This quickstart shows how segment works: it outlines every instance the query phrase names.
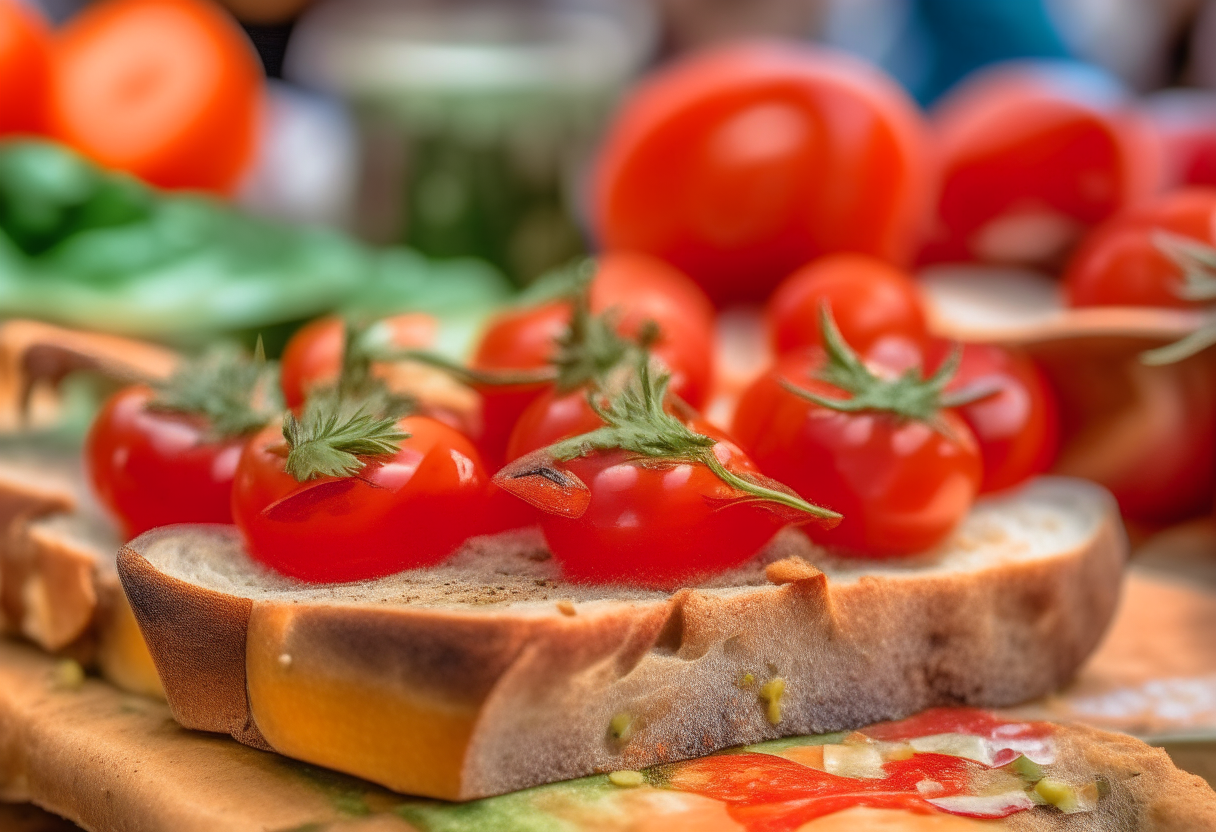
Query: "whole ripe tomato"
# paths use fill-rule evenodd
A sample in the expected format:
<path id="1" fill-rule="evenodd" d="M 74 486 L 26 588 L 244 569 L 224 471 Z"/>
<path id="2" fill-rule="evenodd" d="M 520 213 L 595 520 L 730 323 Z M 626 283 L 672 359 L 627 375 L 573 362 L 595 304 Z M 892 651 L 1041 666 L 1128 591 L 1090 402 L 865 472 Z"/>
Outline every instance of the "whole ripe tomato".
<path id="1" fill-rule="evenodd" d="M 511 461 L 563 439 L 591 431 L 601 426 L 603 422 L 588 403 L 586 388 L 561 393 L 553 386 L 539 395 L 521 414 L 510 435 L 506 453 L 506 460 Z"/>
<path id="2" fill-rule="evenodd" d="M 28 5 L 20 0 L 0 0 L 0 135 L 12 133 L 38 133 L 44 128 L 45 116 L 44 110 L 51 69 L 50 56 L 51 34 L 46 22 Z"/>
<path id="3" fill-rule="evenodd" d="M 557 342 L 566 332 L 570 317 L 570 304 L 564 301 L 556 301 L 529 308 L 508 310 L 497 315 L 487 326 L 471 362 L 475 370 L 539 370 L 550 366 L 557 349 Z M 504 462 L 510 434 L 523 411 L 552 384 L 547 382 L 505 385 L 499 384 L 474 385 L 483 398 L 482 432 L 477 445 L 488 465 L 496 469 Z"/>
<path id="4" fill-rule="evenodd" d="M 1216 244 L 1216 189 L 1191 188 L 1162 195 L 1143 205 L 1129 209 L 1095 228 L 1085 239 L 1069 262 L 1064 277 L 1067 302 L 1072 306 L 1149 306 L 1182 308 L 1208 305 L 1210 301 L 1187 300 L 1178 294 L 1184 283 L 1182 266 L 1170 257 L 1160 244 L 1160 233 L 1166 232 L 1209 246 Z"/>
<path id="5" fill-rule="evenodd" d="M 264 76 L 260 60 L 244 32 L 226 12 L 206 0 L 103 0 L 86 7 L 61 30 L 56 41 L 48 118 L 50 134 L 106 167 L 127 171 L 159 187 L 209 190 L 225 194 L 233 191 L 255 155 L 264 96 Z"/>
<path id="6" fill-rule="evenodd" d="M 645 323 L 658 325 L 658 337 L 651 346 L 651 354 L 672 373 L 672 390 L 693 408 L 702 405 L 712 385 L 714 344 L 714 310 L 702 291 L 681 272 L 649 256 L 634 254 L 611 254 L 600 259 L 588 293 L 591 313 L 613 315 L 616 332 L 629 338 L 639 338 Z M 472 366 L 478 370 L 537 370 L 553 366 L 560 339 L 567 334 L 573 310 L 571 302 L 561 300 L 504 312 L 490 322 L 473 357 Z M 486 460 L 493 465 L 512 457 L 506 452 L 512 433 L 523 412 L 543 393 L 553 387 L 550 383 L 512 385 L 474 384 L 483 397 L 483 434 L 478 443 Z"/>
<path id="7" fill-rule="evenodd" d="M 928 336 L 923 307 L 916 284 L 907 273 L 884 262 L 864 255 L 838 254 L 819 259 L 793 273 L 780 284 L 769 300 L 766 311 L 773 347 L 777 354 L 822 344 L 819 320 L 822 303 L 828 303 L 844 340 L 865 355 L 881 337 L 901 336 L 921 349 L 927 344 Z"/>
<path id="8" fill-rule="evenodd" d="M 285 402 L 293 410 L 301 407 L 312 389 L 334 383 L 340 374 L 343 360 L 345 330 L 343 321 L 336 317 L 326 317 L 309 323 L 295 333 L 285 347 L 281 361 L 281 386 Z M 404 348 L 429 346 L 434 340 L 439 326 L 434 317 L 423 313 L 406 313 L 386 318 L 376 325 L 388 327 L 388 339 L 391 345 Z"/>
<path id="9" fill-rule="evenodd" d="M 595 173 L 592 214 L 595 231 L 606 251 L 642 251 L 671 263 L 698 282 L 716 302 L 763 299 L 782 278 L 811 259 L 830 252 L 855 251 L 899 263 L 909 260 L 931 201 L 934 175 L 925 129 L 917 109 L 896 84 L 869 65 L 847 55 L 806 45 L 754 42 L 705 50 L 653 75 L 628 97 L 610 130 Z"/>
<path id="10" fill-rule="evenodd" d="M 958 413 L 971 430 L 978 442 L 983 465 L 983 477 L 979 493 L 994 492 L 1009 488 L 1049 469 L 1054 461 L 1060 445 L 1060 414 L 1056 396 L 1044 373 L 1024 351 L 1012 347 L 970 343 L 962 346 L 961 361 L 947 390 L 983 387 L 995 390 L 993 395 L 956 408 Z M 927 366 L 936 369 L 955 346 L 938 340 L 929 351 Z"/>
<path id="11" fill-rule="evenodd" d="M 1116 85 L 1095 70 L 1068 64 L 1019 62 L 979 71 L 947 96 L 932 116 L 942 167 L 942 185 L 934 230 L 921 253 L 921 262 L 990 262 L 1054 266 L 1086 229 L 1151 195 L 1159 185 L 1162 172 L 1159 143 L 1147 124 Z"/>
<path id="12" fill-rule="evenodd" d="M 211 440 L 205 419 L 149 407 L 155 395 L 152 389 L 141 385 L 123 389 L 109 399 L 98 414 L 85 440 L 85 461 L 92 487 L 100 502 L 119 520 L 127 539 L 158 526 L 185 522 L 232 523 L 230 502 L 234 475 L 245 439 L 240 437 L 219 441 Z"/>
<path id="13" fill-rule="evenodd" d="M 891 557 L 921 552 L 942 540 L 969 511 L 982 481 L 982 466 L 979 445 L 961 416 L 950 410 L 939 411 L 936 424 L 883 411 L 839 412 L 814 403 L 783 387 L 783 382 L 828 399 L 848 399 L 850 394 L 816 377 L 826 364 L 821 350 L 787 354 L 744 394 L 734 418 L 733 431 L 743 448 L 765 474 L 793 488 L 808 501 L 840 512 L 845 518 L 833 529 L 807 527 L 807 533 L 815 542 L 864 557 Z"/>
<path id="14" fill-rule="evenodd" d="M 487 478 L 475 447 L 455 429 L 427 417 L 415 416 L 400 419 L 399 428 L 410 435 L 393 456 L 369 459 L 356 476 L 322 476 L 299 483 L 285 468 L 282 430 L 275 424 L 254 437 L 241 454 L 232 491 L 232 514 L 243 534 L 251 557 L 279 572 L 309 582 L 335 582 L 360 580 L 439 563 L 469 537 L 469 520 L 482 514 L 487 496 Z"/>
<path id="15" fill-rule="evenodd" d="M 562 463 L 562 468 L 580 479 L 589 488 L 585 510 L 577 517 L 546 513 L 540 519 L 545 538 L 566 579 L 586 583 L 622 583 L 641 587 L 673 588 L 745 563 L 792 519 L 789 513 L 756 501 L 722 481 L 706 465 L 695 462 L 640 460 L 636 454 L 618 450 L 599 452 Z M 730 441 L 723 439 L 713 446 L 713 453 L 726 469 L 745 475 L 758 474 L 755 465 Z M 721 436 L 703 423 L 693 423 L 692 429 L 713 436 Z"/>

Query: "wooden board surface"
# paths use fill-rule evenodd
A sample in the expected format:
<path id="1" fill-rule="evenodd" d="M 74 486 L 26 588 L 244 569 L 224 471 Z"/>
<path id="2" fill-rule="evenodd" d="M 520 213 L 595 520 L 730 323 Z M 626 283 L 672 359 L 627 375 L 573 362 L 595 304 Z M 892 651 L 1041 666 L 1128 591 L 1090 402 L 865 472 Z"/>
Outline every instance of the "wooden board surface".
<path id="1" fill-rule="evenodd" d="M 138 830 L 277 832 L 403 832 L 412 828 L 393 811 L 408 799 L 361 781 L 245 747 L 224 737 L 188 732 L 174 724 L 164 703 L 120 692 L 101 681 L 89 680 L 73 691 L 54 686 L 55 661 L 27 646 L 0 640 L 0 800 L 34 802 L 95 832 Z M 1213 744 L 1197 741 L 1200 737 L 1216 738 L 1216 594 L 1172 578 L 1136 569 L 1129 576 L 1119 616 L 1102 647 L 1068 690 L 1016 712 L 1041 717 L 1078 719 L 1155 738 L 1169 737 L 1178 762 L 1211 769 Z"/>

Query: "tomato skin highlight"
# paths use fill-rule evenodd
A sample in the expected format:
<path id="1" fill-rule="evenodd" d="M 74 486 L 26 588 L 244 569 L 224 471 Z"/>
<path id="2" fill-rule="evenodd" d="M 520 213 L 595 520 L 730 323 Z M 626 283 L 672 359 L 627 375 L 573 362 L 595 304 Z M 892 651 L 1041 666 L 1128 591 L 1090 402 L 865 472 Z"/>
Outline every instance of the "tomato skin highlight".
<path id="1" fill-rule="evenodd" d="M 539 395 L 522 413 L 511 434 L 506 455 L 507 461 L 512 461 L 563 439 L 583 434 L 601 427 L 604 423 L 591 407 L 587 399 L 587 390 L 581 389 L 562 394 L 552 387 Z"/>
<path id="2" fill-rule="evenodd" d="M 1043 372 L 1024 351 L 1011 347 L 971 343 L 962 345 L 960 366 L 946 390 L 955 391 L 977 385 L 992 386 L 997 392 L 993 395 L 956 409 L 979 443 L 984 473 L 979 493 L 996 492 L 1018 485 L 1050 468 L 1059 450 L 1061 432 L 1059 406 L 1055 393 Z M 931 348 L 927 365 L 931 370 L 936 369 L 954 347 L 940 340 Z"/>
<path id="3" fill-rule="evenodd" d="M 15 133 L 41 133 L 45 127 L 45 103 L 51 75 L 51 31 L 45 20 L 32 8 L 19 0 L 0 0 L 0 135 Z"/>
<path id="4" fill-rule="evenodd" d="M 232 495 L 232 513 L 253 558 L 279 572 L 308 582 L 342 582 L 373 578 L 409 569 L 436 565 L 453 552 L 470 534 L 470 522 L 482 518 L 486 505 L 488 480 L 472 442 L 450 427 L 428 417 L 414 416 L 399 420 L 400 428 L 411 435 L 392 458 L 371 460 L 356 477 L 321 477 L 300 484 L 284 470 L 284 456 L 273 449 L 284 444 L 280 426 L 269 426 L 250 441 L 239 459 Z"/>
<path id="5" fill-rule="evenodd" d="M 939 431 L 924 423 L 877 412 L 841 413 L 814 404 L 781 387 L 781 380 L 828 398 L 848 398 L 841 390 L 811 376 L 823 364 L 822 352 L 810 351 L 787 355 L 743 395 L 732 429 L 744 449 L 766 475 L 788 485 L 808 501 L 838 511 L 845 517 L 833 530 L 811 526 L 804 530 L 813 541 L 859 557 L 887 558 L 919 553 L 941 541 L 966 516 L 979 490 L 983 475 L 979 448 L 974 436 L 958 414 L 946 409 L 939 414 L 946 431 Z"/>
<path id="6" fill-rule="evenodd" d="M 882 261 L 862 255 L 838 254 L 821 258 L 796 271 L 781 283 L 768 301 L 766 313 L 774 350 L 778 354 L 821 345 L 822 339 L 819 323 L 821 304 L 827 303 L 844 340 L 860 353 L 867 354 L 881 337 L 900 335 L 918 347 L 925 347 L 928 337 L 925 315 L 916 285 L 908 274 Z"/>
<path id="7" fill-rule="evenodd" d="M 1173 308 L 1201 308 L 1211 302 L 1186 300 L 1176 295 L 1183 282 L 1183 269 L 1158 248 L 1153 236 L 1162 230 L 1209 245 L 1216 244 L 1216 188 L 1190 188 L 1163 195 L 1150 202 L 1117 215 L 1093 230 L 1085 239 L 1068 264 L 1064 278 L 1066 299 L 1069 306 L 1147 306 Z"/>
<path id="8" fill-rule="evenodd" d="M 591 495 L 584 512 L 576 518 L 544 513 L 541 523 L 547 542 L 565 578 L 576 583 L 618 584 L 671 590 L 747 562 L 791 519 L 758 503 L 740 500 L 741 494 L 725 484 L 702 463 L 636 459 L 622 451 L 605 451 L 563 462 L 561 467 L 585 482 Z M 719 440 L 713 451 L 728 469 L 742 473 L 757 473 L 755 466 L 731 441 Z M 711 435 L 707 425 L 693 424 L 693 430 Z"/>
<path id="9" fill-rule="evenodd" d="M 606 251 L 643 251 L 673 264 L 702 286 L 716 303 L 763 299 L 784 276 L 819 255 L 852 250 L 901 264 L 910 258 L 932 197 L 933 167 L 926 129 L 917 108 L 889 78 L 855 58 L 823 48 L 759 41 L 706 49 L 651 76 L 626 99 L 608 135 L 594 175 L 592 210 L 594 229 Z"/>
<path id="10" fill-rule="evenodd" d="M 1074 245 L 1081 232 L 1126 207 L 1148 198 L 1162 184 L 1163 166 L 1159 142 L 1145 118 L 1134 109 L 1117 84 L 1089 68 L 1059 63 L 1029 61 L 1005 63 L 977 73 L 954 89 L 935 109 L 931 117 L 942 162 L 942 186 L 934 231 L 920 253 L 921 263 L 977 261 L 1031 265 L 1054 265 Z"/>
<path id="11" fill-rule="evenodd" d="M 150 388 L 140 385 L 123 389 L 110 398 L 96 416 L 85 441 L 85 460 L 91 485 L 100 502 L 117 518 L 128 539 L 155 527 L 177 523 L 232 523 L 230 503 L 233 481 L 244 438 L 212 442 L 207 436 L 207 424 L 200 418 L 154 410 L 148 406 L 155 396 Z"/>
<path id="12" fill-rule="evenodd" d="M 343 359 L 345 332 L 344 323 L 338 317 L 325 317 L 306 324 L 294 334 L 285 347 L 281 361 L 281 387 L 286 405 L 294 410 L 302 407 L 310 390 L 317 387 L 336 382 L 340 373 Z M 380 324 L 390 328 L 390 338 L 393 345 L 404 348 L 429 346 L 434 340 L 438 325 L 432 316 L 422 313 L 406 313 L 385 318 Z"/>
<path id="13" fill-rule="evenodd" d="M 261 62 L 244 32 L 224 10 L 204 0 L 104 0 L 81 11 L 59 33 L 55 43 L 48 126 L 50 134 L 106 167 L 127 171 L 156 186 L 173 189 L 198 189 L 224 194 L 231 193 L 255 156 L 265 83 Z"/>

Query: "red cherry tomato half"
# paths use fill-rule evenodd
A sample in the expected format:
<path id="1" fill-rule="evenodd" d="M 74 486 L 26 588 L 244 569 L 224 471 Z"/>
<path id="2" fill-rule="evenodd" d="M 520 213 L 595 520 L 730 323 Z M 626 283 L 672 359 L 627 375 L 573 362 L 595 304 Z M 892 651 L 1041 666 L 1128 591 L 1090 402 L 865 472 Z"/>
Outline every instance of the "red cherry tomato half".
<path id="1" fill-rule="evenodd" d="M 957 412 L 971 429 L 978 442 L 983 464 L 982 493 L 998 491 L 1017 485 L 1051 467 L 1059 448 L 1060 436 L 1059 406 L 1055 394 L 1043 372 L 1026 353 L 1015 348 L 986 344 L 967 344 L 962 347 L 960 366 L 948 388 L 952 391 L 975 386 L 992 387 L 996 392 L 991 396 L 958 408 Z M 945 342 L 938 342 L 930 351 L 927 366 L 936 369 L 954 346 Z"/>
<path id="2" fill-rule="evenodd" d="M 0 0 L 0 134 L 42 132 L 46 115 L 44 111 L 51 69 L 50 56 L 51 35 L 47 24 L 29 5 L 19 0 Z"/>
<path id="3" fill-rule="evenodd" d="M 232 494 L 232 512 L 253 558 L 284 574 L 310 582 L 354 581 L 437 564 L 454 551 L 470 534 L 470 520 L 482 516 L 487 496 L 487 478 L 475 447 L 456 430 L 428 417 L 414 416 L 400 419 L 400 428 L 411 435 L 393 458 L 370 460 L 356 477 L 322 477 L 301 483 L 285 472 L 282 430 L 277 425 L 266 428 L 249 442 L 240 458 Z"/>
<path id="4" fill-rule="evenodd" d="M 1073 306 L 1115 305 L 1173 307 L 1181 308 L 1208 305 L 1208 301 L 1189 301 L 1177 296 L 1183 282 L 1183 269 L 1160 248 L 1158 241 L 1161 231 L 1181 236 L 1210 246 L 1216 242 L 1216 189 L 1194 188 L 1163 195 L 1148 203 L 1129 210 L 1105 222 L 1088 235 L 1068 264 L 1064 277 L 1067 302 Z"/>
<path id="5" fill-rule="evenodd" d="M 977 73 L 944 99 L 933 118 L 943 169 L 935 229 L 921 253 L 922 262 L 989 262 L 1050 265 L 1059 261 L 1085 229 L 1150 195 L 1161 182 L 1160 147 L 1143 117 L 1132 109 L 1118 87 L 1097 71 L 1074 65 L 1041 62 L 1007 64 Z"/>
<path id="6" fill-rule="evenodd" d="M 232 523 L 230 504 L 233 479 L 244 441 L 240 438 L 218 442 L 208 440 L 207 426 L 202 419 L 149 408 L 154 395 L 149 387 L 137 386 L 124 389 L 109 399 L 95 419 L 85 442 L 85 460 L 91 484 L 99 500 L 120 522 L 128 539 L 152 528 L 175 523 Z"/>
<path id="7" fill-rule="evenodd" d="M 335 382 L 341 370 L 344 347 L 345 331 L 343 322 L 337 317 L 327 317 L 309 323 L 296 332 L 288 342 L 281 357 L 281 386 L 286 406 L 295 409 L 301 407 L 305 402 L 308 392 L 314 388 Z M 389 327 L 389 339 L 393 345 L 401 347 L 427 347 L 433 342 L 438 328 L 437 322 L 432 316 L 421 313 L 408 313 L 385 318 L 379 325 Z"/>
<path id="8" fill-rule="evenodd" d="M 828 398 L 848 398 L 837 388 L 812 377 L 824 359 L 818 350 L 787 355 L 743 395 L 732 428 L 741 445 L 765 474 L 793 488 L 808 501 L 840 512 L 845 518 L 833 529 L 806 527 L 813 541 L 864 557 L 891 557 L 921 552 L 942 540 L 970 510 L 982 480 L 982 462 L 974 435 L 956 412 L 945 410 L 940 413 L 944 431 L 923 423 L 876 412 L 840 413 L 812 403 L 781 387 L 781 380 Z"/>
<path id="9" fill-rule="evenodd" d="M 224 10 L 205 0 L 104 0 L 86 7 L 61 30 L 55 45 L 55 68 L 49 112 L 51 134 L 106 167 L 125 170 L 159 187 L 231 192 L 254 157 L 263 98 L 264 76 L 260 60 L 244 32 Z"/>
<path id="10" fill-rule="evenodd" d="M 917 347 L 924 347 L 928 338 L 924 312 L 917 287 L 908 274 L 884 262 L 863 255 L 839 254 L 822 258 L 797 271 L 780 284 L 768 302 L 767 316 L 774 349 L 779 354 L 803 348 L 821 346 L 820 307 L 826 301 L 845 342 L 864 355 L 884 336 L 901 336 Z"/>
<path id="11" fill-rule="evenodd" d="M 790 519 L 788 514 L 748 499 L 722 481 L 703 464 L 640 461 L 621 451 L 608 451 L 564 462 L 561 467 L 578 477 L 589 489 L 589 500 L 578 518 L 545 513 L 541 522 L 547 542 L 564 575 L 568 580 L 586 583 L 621 583 L 636 586 L 671 589 L 739 565 L 753 557 Z M 741 473 L 758 473 L 753 463 L 731 442 L 720 441 L 713 448 L 720 461 L 729 469 Z M 694 424 L 693 429 L 707 434 L 707 426 Z"/>
<path id="12" fill-rule="evenodd" d="M 1171 89 L 1148 95 L 1144 101 L 1145 110 L 1162 145 L 1166 169 L 1166 186 L 1171 189 L 1190 185 L 1216 187 L 1216 94 L 1208 90 L 1192 89 Z"/>
<path id="13" fill-rule="evenodd" d="M 933 174 L 924 126 L 916 108 L 894 83 L 872 67 L 850 56 L 813 46 L 757 42 L 706 50 L 654 75 L 635 90 L 618 113 L 596 170 L 593 198 L 594 225 L 605 250 L 643 251 L 668 261 L 697 281 L 716 302 L 764 298 L 785 275 L 817 256 L 836 251 L 854 251 L 901 263 L 909 258 L 931 198 Z"/>

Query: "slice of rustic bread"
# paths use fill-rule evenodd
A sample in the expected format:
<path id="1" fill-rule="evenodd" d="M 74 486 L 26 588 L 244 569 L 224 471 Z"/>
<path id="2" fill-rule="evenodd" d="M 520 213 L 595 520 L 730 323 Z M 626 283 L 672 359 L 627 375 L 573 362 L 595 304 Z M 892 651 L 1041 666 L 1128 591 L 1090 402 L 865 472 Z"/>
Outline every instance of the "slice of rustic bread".
<path id="1" fill-rule="evenodd" d="M 186 727 L 229 733 L 243 742 L 362 776 L 402 792 L 464 800 L 599 771 L 638 768 L 767 738 L 845 729 L 943 704 L 1008 705 L 1041 695 L 1065 683 L 1097 643 L 1114 612 L 1127 548 L 1116 508 L 1105 491 L 1081 481 L 1046 477 L 1014 493 L 982 501 L 950 539 L 936 550 L 905 561 L 837 560 L 814 548 L 796 530 L 783 533 L 752 565 L 704 585 L 669 593 L 565 584 L 536 536 L 473 540 L 444 566 L 351 584 L 312 586 L 274 575 L 248 559 L 232 527 L 178 526 L 151 531 L 122 548 L 118 570 L 176 717 Z"/>

